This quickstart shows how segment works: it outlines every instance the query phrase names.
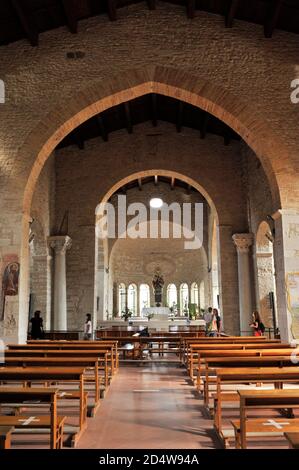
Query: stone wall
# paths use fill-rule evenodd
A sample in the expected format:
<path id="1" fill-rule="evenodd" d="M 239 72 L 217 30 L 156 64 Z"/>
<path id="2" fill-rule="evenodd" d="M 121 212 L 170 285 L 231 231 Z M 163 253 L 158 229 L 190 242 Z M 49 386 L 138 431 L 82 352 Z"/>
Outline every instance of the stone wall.
<path id="1" fill-rule="evenodd" d="M 30 288 L 31 297 L 30 310 L 31 316 L 35 310 L 41 310 L 45 328 L 49 329 L 51 324 L 51 297 L 52 285 L 51 281 L 52 261 L 52 254 L 48 248 L 47 239 L 51 234 L 55 220 L 54 217 L 55 193 L 55 160 L 53 155 L 48 161 L 43 170 L 39 179 L 34 195 L 31 214 L 32 222 L 30 225 L 31 236 L 32 240 L 30 244 L 31 265 Z"/>
<path id="2" fill-rule="evenodd" d="M 46 158 L 68 131 L 90 115 L 89 106 L 103 98 L 103 102 L 93 108 L 93 113 L 117 104 L 113 94 L 125 90 L 120 99 L 131 99 L 137 91 L 129 92 L 133 85 L 140 85 L 139 93 L 153 91 L 174 94 L 199 106 L 205 107 L 232 126 L 250 143 L 259 156 L 270 179 L 272 194 L 275 198 L 275 210 L 280 209 L 280 198 L 284 210 L 296 210 L 289 215 L 292 225 L 297 216 L 299 193 L 297 177 L 299 165 L 298 155 L 299 151 L 298 124 L 299 106 L 290 102 L 290 83 L 299 73 L 298 67 L 299 47 L 298 36 L 276 30 L 272 40 L 264 39 L 261 26 L 235 20 L 233 29 L 224 29 L 222 17 L 198 11 L 195 20 L 187 19 L 184 8 L 158 3 L 157 11 L 148 11 L 145 3 L 118 10 L 119 19 L 112 23 L 105 16 L 93 18 L 80 22 L 78 35 L 71 35 L 66 27 L 41 34 L 39 48 L 32 48 L 25 40 L 0 48 L 1 78 L 5 82 L 7 95 L 6 103 L 0 105 L 1 128 L 0 133 L 0 259 L 12 254 L 21 261 L 22 287 L 19 307 L 18 302 L 11 310 L 14 316 L 21 312 L 20 330 L 26 330 L 28 294 L 28 225 L 31 197 L 37 178 Z M 225 148 L 212 177 L 204 179 L 206 192 L 213 193 L 215 205 L 221 206 L 222 192 L 232 188 L 229 204 L 236 214 L 243 214 L 239 222 L 228 220 L 226 207 L 221 207 L 222 224 L 229 237 L 233 231 L 246 230 L 245 212 L 238 201 L 239 183 L 231 187 L 231 178 L 220 180 L 216 172 L 223 172 L 225 162 Z M 92 235 L 91 214 L 95 206 L 95 200 L 111 186 L 111 162 L 102 161 L 102 177 L 95 186 L 82 188 L 82 192 L 93 191 L 95 195 L 85 214 L 79 217 L 80 239 L 74 250 L 84 247 L 84 239 Z M 147 158 L 151 158 L 152 138 L 145 138 L 147 151 L 140 160 L 128 162 L 118 170 L 115 180 L 133 171 L 149 168 Z M 86 251 L 82 274 L 83 284 L 72 307 L 79 312 L 91 306 L 83 298 L 92 259 Z M 208 146 L 205 152 L 197 156 L 195 172 L 182 162 L 173 162 L 172 170 L 177 167 L 201 180 L 203 168 L 202 161 L 210 158 Z M 67 52 L 81 49 L 86 54 L 82 59 L 73 61 L 66 58 Z M 285 284 L 284 262 L 280 259 L 279 275 L 282 292 Z M 298 272 L 298 258 L 291 256 L 288 270 Z M 81 164 L 84 179 L 83 153 L 74 157 L 74 164 Z M 117 142 L 113 138 L 109 144 L 112 155 Z M 184 133 L 180 142 L 187 142 L 189 135 Z M 281 246 L 287 247 L 288 239 L 281 239 Z M 288 233 L 287 224 L 285 230 L 281 229 L 281 238 Z M 233 291 L 229 295 L 232 303 L 236 301 Z M 192 151 L 200 145 L 197 139 Z M 221 268 L 226 274 L 226 268 L 222 264 Z M 296 237 L 294 246 L 299 246 Z"/>
<path id="3" fill-rule="evenodd" d="M 242 178 L 242 160 L 239 153 L 239 143 L 233 143 L 229 146 L 224 146 L 221 138 L 210 135 L 204 140 L 200 139 L 197 132 L 186 128 L 178 135 L 174 126 L 166 123 L 160 123 L 154 133 L 150 123 L 135 126 L 133 135 L 128 135 L 126 131 L 118 131 L 112 134 L 108 143 L 95 139 L 87 142 L 83 151 L 74 146 L 56 152 L 56 226 L 61 221 L 65 212 L 69 212 L 69 235 L 73 241 L 72 248 L 67 254 L 67 278 L 69 327 L 79 327 L 86 312 L 93 311 L 94 303 L 93 281 L 94 277 L 95 229 L 95 208 L 112 186 L 133 174 L 142 176 L 144 172 L 155 169 L 162 174 L 175 170 L 184 177 L 192 178 L 208 191 L 215 205 L 221 223 L 225 225 L 230 235 L 239 231 L 247 231 L 246 210 L 246 199 L 243 191 Z M 231 252 L 232 258 L 229 277 L 227 272 L 223 282 L 236 277 L 236 264 L 235 249 L 231 240 L 232 248 Z M 235 300 L 234 305 L 230 304 L 230 315 L 238 316 Z M 231 282 L 232 298 L 236 299 L 237 285 Z M 100 262 L 100 270 L 105 270 L 109 265 Z M 147 192 L 139 191 L 141 200 Z"/>

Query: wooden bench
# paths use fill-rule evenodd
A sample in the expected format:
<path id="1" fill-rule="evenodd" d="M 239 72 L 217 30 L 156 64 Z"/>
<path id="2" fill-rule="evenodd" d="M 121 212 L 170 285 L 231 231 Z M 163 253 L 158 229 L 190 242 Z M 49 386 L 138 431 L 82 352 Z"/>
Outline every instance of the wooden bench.
<path id="1" fill-rule="evenodd" d="M 268 436 L 284 436 L 284 432 L 299 432 L 299 419 L 281 418 L 276 419 L 256 418 L 248 418 L 247 413 L 250 410 L 273 409 L 290 409 L 299 408 L 299 390 L 253 390 L 251 391 L 239 390 L 238 393 L 240 397 L 240 419 L 231 421 L 234 428 L 236 448 L 247 449 L 247 436 L 255 437 Z"/>
<path id="2" fill-rule="evenodd" d="M 64 348 L 64 345 L 69 349 L 71 345 L 75 347 L 71 349 L 79 348 L 80 350 L 85 349 L 106 349 L 110 351 L 112 360 L 112 371 L 113 375 L 117 371 L 119 367 L 118 354 L 118 340 L 85 341 L 80 340 L 74 341 L 58 341 L 36 340 L 32 340 L 27 342 L 27 344 L 30 348 L 32 346 L 38 348 L 38 344 L 43 348 L 47 349 L 47 345 L 51 345 L 51 348 L 57 346 L 59 347 L 55 349 L 60 349 Z M 9 349 L 16 349 L 19 345 L 8 345 Z M 22 345 L 23 347 L 27 345 Z"/>
<path id="3" fill-rule="evenodd" d="M 52 349 L 48 350 L 42 349 L 27 349 L 25 350 L 8 350 L 5 355 L 7 362 L 12 358 L 17 358 L 21 357 L 24 361 L 27 358 L 33 359 L 34 358 L 58 358 L 62 359 L 73 358 L 86 358 L 84 359 L 97 358 L 98 360 L 98 370 L 103 371 L 104 375 L 104 384 L 107 390 L 109 383 L 112 377 L 111 360 L 109 363 L 109 351 L 105 350 L 87 350 L 89 351 L 81 350 L 58 350 Z"/>
<path id="4" fill-rule="evenodd" d="M 79 425 L 78 429 L 72 430 L 70 428 L 71 438 L 71 444 L 74 448 L 77 442 L 87 425 L 87 419 L 86 421 L 87 414 L 86 401 L 84 391 L 84 375 L 85 369 L 77 367 L 68 368 L 56 367 L 46 368 L 48 367 L 28 367 L 24 368 L 18 367 L 0 367 L 0 382 L 16 383 L 22 383 L 26 385 L 31 382 L 44 383 L 58 382 L 65 383 L 69 383 L 74 382 L 78 384 L 79 392 Z"/>
<path id="5" fill-rule="evenodd" d="M 204 402 L 207 407 L 209 403 L 209 398 L 210 390 L 209 386 L 212 381 L 210 376 L 212 372 L 217 374 L 217 369 L 226 367 L 230 368 L 253 367 L 261 367 L 265 368 L 270 367 L 277 367 L 281 368 L 286 367 L 295 367 L 296 365 L 292 361 L 290 356 L 257 356 L 253 357 L 219 357 L 205 358 L 205 369 L 204 392 Z"/>
<path id="6" fill-rule="evenodd" d="M 226 351 L 218 350 L 202 350 L 198 351 L 197 368 L 197 376 L 196 381 L 197 389 L 200 390 L 201 384 L 201 379 L 202 375 L 205 375 L 206 360 L 214 358 L 226 358 L 235 359 L 251 357 L 272 357 L 276 356 L 285 357 L 290 357 L 292 351 L 288 349 L 252 349 L 248 350 L 224 350 Z M 298 351 L 299 355 L 299 349 L 293 351 Z"/>
<path id="7" fill-rule="evenodd" d="M 288 432 L 284 434 L 289 443 L 289 448 L 294 449 L 295 449 L 299 450 L 299 431 L 297 432 Z"/>
<path id="8" fill-rule="evenodd" d="M 11 435 L 14 430 L 14 427 L 8 426 L 0 426 L 0 450 L 3 449 L 10 449 L 11 445 Z"/>
<path id="9" fill-rule="evenodd" d="M 0 416 L 0 426 L 8 427 L 18 429 L 23 429 L 26 433 L 28 429 L 48 429 L 50 432 L 50 449 L 56 449 L 61 448 L 63 444 L 63 428 L 66 417 L 57 415 L 57 406 L 58 390 L 49 388 L 4 388 L 0 388 L 0 404 L 2 405 L 21 402 L 24 403 L 41 403 L 49 405 L 50 411 L 49 416 L 28 416 L 24 415 L 6 416 Z"/>
<path id="10" fill-rule="evenodd" d="M 216 338 L 210 337 L 199 338 L 195 337 L 185 338 L 181 338 L 181 344 L 180 344 L 182 359 L 183 363 L 188 367 L 188 363 L 190 355 L 190 347 L 202 347 L 207 346 L 207 348 L 217 348 L 219 344 L 220 348 L 228 346 L 229 348 L 232 344 L 237 349 L 243 344 L 268 344 L 265 337 L 261 337 L 259 338 L 251 336 L 252 337 L 214 337 Z M 279 341 L 275 340 L 276 344 Z"/>
<path id="11" fill-rule="evenodd" d="M 22 368 L 39 366 L 54 367 L 83 367 L 90 368 L 93 372 L 92 376 L 88 375 L 84 375 L 85 383 L 88 382 L 94 383 L 94 397 L 92 405 L 88 407 L 90 411 L 89 416 L 94 416 L 96 413 L 100 405 L 100 392 L 104 392 L 106 388 L 100 390 L 99 372 L 98 365 L 98 357 L 90 357 L 85 358 L 79 357 L 54 357 L 33 357 L 29 356 L 27 357 L 6 357 L 3 366 L 14 367 L 24 367 Z M 60 394 L 59 398 L 69 399 L 67 400 L 76 399 L 80 399 L 80 394 L 77 392 L 72 392 L 68 390 L 68 393 Z M 86 391 L 84 403 L 87 399 L 87 393 Z M 87 407 L 87 401 L 85 407 Z"/>
<path id="12" fill-rule="evenodd" d="M 214 428 L 219 438 L 225 447 L 229 445 L 229 442 L 234 436 L 230 429 L 224 429 L 222 419 L 222 409 L 223 387 L 228 384 L 233 385 L 244 385 L 261 383 L 268 384 L 281 385 L 285 383 L 299 383 L 299 372 L 298 367 L 291 367 L 277 368 L 273 367 L 259 368 L 251 367 L 253 368 L 226 368 L 217 370 L 216 385 L 216 400 L 214 412 Z"/>
<path id="13" fill-rule="evenodd" d="M 228 350 L 228 351 L 239 350 L 260 350 L 262 351 L 283 349 L 281 350 L 286 351 L 287 355 L 291 349 L 292 350 L 296 349 L 289 346 L 283 348 L 279 345 L 270 343 L 256 344 L 257 343 L 249 344 L 244 344 L 235 346 L 234 344 L 228 345 L 221 345 L 217 346 L 213 345 L 212 347 L 203 345 L 190 345 L 189 350 L 188 357 L 186 361 L 186 366 L 188 370 L 191 379 L 193 380 L 194 373 L 198 359 L 198 355 L 200 355 L 201 351 L 223 351 Z M 216 354 L 215 352 L 214 356 L 218 355 L 219 357 L 222 353 Z M 284 351 L 279 354 L 284 355 Z"/>
<path id="14" fill-rule="evenodd" d="M 111 370 L 111 379 L 118 368 L 118 353 L 116 353 L 116 349 L 114 345 L 103 344 L 99 345 L 88 342 L 81 344 L 74 344 L 71 342 L 61 342 L 58 344 L 51 342 L 49 342 L 44 345 L 40 343 L 36 344 L 24 345 L 8 345 L 8 349 L 4 354 L 11 355 L 15 354 L 22 355 L 22 351 L 32 351 L 36 350 L 41 351 L 56 351 L 54 352 L 63 351 L 76 351 L 78 352 L 83 351 L 96 352 L 100 353 L 103 352 L 107 353 L 110 364 Z"/>

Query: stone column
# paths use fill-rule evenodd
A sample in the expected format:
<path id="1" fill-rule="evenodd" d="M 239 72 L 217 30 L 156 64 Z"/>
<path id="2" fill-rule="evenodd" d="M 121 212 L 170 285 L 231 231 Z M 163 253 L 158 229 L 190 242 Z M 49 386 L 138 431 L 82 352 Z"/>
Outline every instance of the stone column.
<path id="1" fill-rule="evenodd" d="M 118 312 L 119 311 L 118 304 L 118 286 L 116 282 L 113 282 L 113 305 L 112 312 L 113 318 L 115 318 L 119 315 Z"/>
<path id="2" fill-rule="evenodd" d="M 54 322 L 53 329 L 60 331 L 67 330 L 67 312 L 66 289 L 66 252 L 71 246 L 71 238 L 67 236 L 54 236 L 48 238 L 49 247 L 53 249 L 54 253 L 54 300 L 53 304 L 54 314 Z"/>
<path id="3" fill-rule="evenodd" d="M 181 306 L 180 289 L 180 284 L 178 285 L 176 285 L 177 291 L 177 308 L 179 316 L 183 315 L 182 314 L 181 310 Z"/>
<path id="4" fill-rule="evenodd" d="M 188 311 L 190 314 L 189 305 L 192 303 L 191 292 L 192 283 L 188 285 Z"/>
<path id="5" fill-rule="evenodd" d="M 136 314 L 139 318 L 141 316 L 140 305 L 140 284 L 136 284 L 137 288 L 136 302 L 137 302 L 136 310 Z"/>
<path id="6" fill-rule="evenodd" d="M 299 301 L 298 297 L 299 287 L 299 210 L 291 209 L 282 209 L 272 216 L 275 226 L 274 249 L 274 258 L 276 277 L 276 286 L 278 318 L 278 325 L 282 341 L 290 341 L 294 339 L 299 339 Z"/>
<path id="7" fill-rule="evenodd" d="M 252 294 L 251 285 L 250 264 L 249 249 L 253 242 L 253 235 L 249 233 L 245 233 L 241 234 L 236 234 L 232 237 L 237 249 L 238 261 L 238 274 L 239 296 L 240 325 L 241 334 L 246 335 L 250 329 L 250 325 L 252 317 Z"/>
<path id="8" fill-rule="evenodd" d="M 232 335 L 240 335 L 239 303 L 238 272 L 237 252 L 234 245 L 232 242 L 232 236 L 233 234 L 232 227 L 228 225 L 219 225 L 217 228 L 217 233 L 219 250 L 218 267 L 219 288 L 220 304 L 220 311 L 222 318 L 222 323 L 225 333 Z"/>

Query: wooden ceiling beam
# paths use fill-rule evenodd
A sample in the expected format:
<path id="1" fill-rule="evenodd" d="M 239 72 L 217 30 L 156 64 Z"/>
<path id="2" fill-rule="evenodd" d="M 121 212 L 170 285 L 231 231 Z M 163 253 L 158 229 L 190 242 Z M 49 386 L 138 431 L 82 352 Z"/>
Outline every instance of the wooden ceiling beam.
<path id="1" fill-rule="evenodd" d="M 203 117 L 202 115 L 202 120 L 200 128 L 200 133 L 201 139 L 204 139 L 206 137 L 207 129 L 208 124 L 210 116 L 207 112 L 204 112 Z"/>
<path id="2" fill-rule="evenodd" d="M 108 135 L 104 122 L 103 116 L 101 116 L 100 114 L 96 116 L 97 124 L 98 124 L 99 132 L 104 142 L 107 142 L 108 140 Z"/>
<path id="3" fill-rule="evenodd" d="M 231 0 L 230 3 L 230 5 L 227 14 L 225 18 L 225 24 L 226 28 L 232 28 L 233 24 L 233 21 L 236 15 L 240 0 Z"/>
<path id="4" fill-rule="evenodd" d="M 12 0 L 12 5 L 17 16 L 23 28 L 30 43 L 33 47 L 38 46 L 39 34 L 36 22 L 22 1 L 18 0 Z"/>
<path id="5" fill-rule="evenodd" d="M 110 21 L 116 21 L 117 19 L 117 13 L 116 0 L 107 0 L 107 4 L 108 14 Z"/>
<path id="6" fill-rule="evenodd" d="M 188 18 L 193 19 L 195 16 L 196 4 L 196 0 L 186 0 L 186 10 L 187 16 Z"/>
<path id="7" fill-rule="evenodd" d="M 155 128 L 157 125 L 157 96 L 154 92 L 152 95 L 151 93 L 151 108 L 152 120 L 152 124 Z"/>
<path id="8" fill-rule="evenodd" d="M 274 0 L 269 7 L 269 13 L 264 25 L 264 34 L 266 38 L 271 38 L 278 21 L 281 10 L 281 8 L 283 4 L 283 0 Z"/>
<path id="9" fill-rule="evenodd" d="M 177 119 L 176 126 L 177 132 L 181 132 L 182 128 L 183 116 L 184 103 L 181 101 L 179 101 L 178 106 Z"/>
<path id="10" fill-rule="evenodd" d="M 155 10 L 156 8 L 156 0 L 147 0 L 148 8 L 151 10 Z"/>
<path id="11" fill-rule="evenodd" d="M 129 102 L 125 102 L 124 105 L 126 121 L 126 127 L 129 134 L 132 134 L 133 132 L 133 127 L 132 123 L 130 107 L 130 103 Z"/>
<path id="12" fill-rule="evenodd" d="M 72 34 L 76 34 L 78 30 L 78 19 L 76 15 L 76 4 L 77 4 L 76 0 L 62 0 L 64 11 L 66 16 L 67 24 L 69 29 Z"/>

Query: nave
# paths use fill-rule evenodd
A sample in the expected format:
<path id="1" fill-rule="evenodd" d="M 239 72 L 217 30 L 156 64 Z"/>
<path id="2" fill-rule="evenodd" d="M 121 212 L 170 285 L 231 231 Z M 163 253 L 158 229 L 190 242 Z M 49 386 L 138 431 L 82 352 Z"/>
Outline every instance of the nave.
<path id="1" fill-rule="evenodd" d="M 78 448 L 101 449 L 184 449 L 218 448 L 219 444 L 212 430 L 213 426 L 211 419 L 207 421 L 203 416 L 204 411 L 198 396 L 186 374 L 185 369 L 177 364 L 152 364 L 121 367 L 110 388 L 109 392 L 96 416 L 90 423 L 87 430 L 79 441 Z"/>
<path id="2" fill-rule="evenodd" d="M 92 341 L 30 341 L 25 345 L 7 345 L 4 366 L 0 368 L 0 394 L 1 406 L 0 431 L 2 448 L 47 448 L 56 449 L 75 447 L 79 449 L 204 449 L 231 448 L 297 448 L 299 433 L 299 372 L 296 360 L 299 350 L 295 343 L 284 343 L 279 340 L 263 337 L 204 337 L 180 336 L 174 348 L 175 336 L 148 337 L 134 343 L 134 348 L 141 352 L 143 344 L 148 344 L 149 356 L 145 358 L 132 352 L 130 358 L 119 355 L 125 350 L 121 344 L 127 339 Z M 175 358 L 169 358 L 170 350 L 175 354 Z"/>

